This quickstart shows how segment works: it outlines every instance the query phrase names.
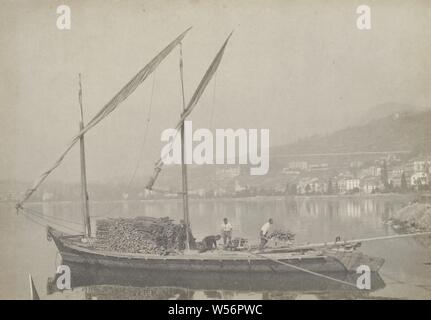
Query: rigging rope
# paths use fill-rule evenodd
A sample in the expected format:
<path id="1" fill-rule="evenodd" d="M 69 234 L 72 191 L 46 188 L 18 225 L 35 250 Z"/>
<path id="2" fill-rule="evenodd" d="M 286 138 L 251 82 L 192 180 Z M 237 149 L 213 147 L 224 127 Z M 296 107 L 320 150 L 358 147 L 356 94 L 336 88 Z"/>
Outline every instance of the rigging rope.
<path id="1" fill-rule="evenodd" d="M 75 221 L 59 217 L 56 217 L 51 215 L 47 215 L 41 212 L 34 209 L 26 208 L 25 208 L 27 211 L 36 215 L 40 216 L 40 218 L 48 219 L 57 220 L 65 222 L 74 224 L 82 227 L 83 225 L 82 223 Z"/>
<path id="2" fill-rule="evenodd" d="M 146 119 L 146 124 L 145 126 L 143 139 L 138 157 L 138 161 L 136 165 L 130 181 L 129 181 L 127 189 L 128 188 L 129 188 L 131 184 L 134 180 L 135 178 L 141 162 L 142 161 L 143 153 L 146 143 L 148 132 L 149 127 L 150 125 L 152 108 L 154 92 L 156 77 L 156 70 L 153 75 L 153 78 L 151 91 L 149 104 L 148 111 Z"/>
<path id="3" fill-rule="evenodd" d="M 212 104 L 210 116 L 210 130 L 212 130 L 214 126 L 214 113 L 215 107 L 216 95 L 217 77 L 217 70 L 214 75 L 214 84 L 213 91 Z"/>
<path id="4" fill-rule="evenodd" d="M 126 193 L 129 193 L 131 185 L 135 179 L 143 157 L 144 151 L 146 144 L 148 134 L 148 130 L 150 125 L 152 109 L 153 99 L 155 87 L 156 79 L 156 75 L 157 71 L 155 70 L 153 74 L 153 78 L 151 90 L 149 103 L 148 110 L 145 122 L 145 126 L 144 131 L 142 143 L 140 147 L 140 150 L 138 154 L 138 161 L 126 186 Z M 92 218 L 109 216 L 114 210 L 114 209 L 118 209 L 119 205 L 118 203 L 111 207 L 108 211 L 101 215 L 92 216 Z"/>
<path id="5" fill-rule="evenodd" d="M 48 226 L 48 222 L 53 225 L 59 226 L 61 228 L 67 229 L 70 231 L 75 232 L 81 235 L 83 231 L 79 231 L 75 229 L 59 223 L 57 222 L 52 222 L 48 221 L 48 219 L 41 217 L 35 214 L 33 214 L 26 209 L 25 208 L 21 208 L 21 211 L 24 217 L 36 224 L 43 227 L 47 227 Z M 43 220 L 44 220 L 47 222 L 46 224 L 42 223 L 41 222 L 36 220 L 36 218 Z"/>
<path id="6" fill-rule="evenodd" d="M 184 110 L 185 106 L 185 95 L 184 91 L 183 74 L 183 67 L 182 48 L 182 43 L 181 41 L 179 45 L 180 61 L 180 71 L 181 89 L 182 99 L 181 114 Z M 179 131 L 180 130 L 176 130 L 176 132 L 171 142 L 170 143 L 166 153 L 161 156 L 161 160 L 164 160 L 169 154 L 172 151 L 173 145 L 178 135 Z"/>
<path id="7" fill-rule="evenodd" d="M 153 100 L 156 78 L 156 69 L 153 73 L 153 78 L 150 97 L 148 112 L 146 117 L 145 124 L 143 139 L 138 156 L 138 160 L 130 179 L 126 187 L 126 192 L 129 192 L 131 185 L 136 177 L 139 168 L 142 160 L 145 147 L 147 139 L 149 126 L 150 125 L 152 108 Z M 82 227 L 84 225 L 75 221 L 69 220 L 63 218 L 51 216 L 48 217 L 41 212 L 37 211 L 33 209 L 21 207 L 23 213 L 26 211 L 27 214 L 32 214 L 37 217 L 45 220 L 49 223 L 48 219 L 56 220 L 60 220 L 65 222 L 72 223 L 78 225 Z M 119 204 L 115 204 L 117 205 L 112 206 L 110 210 L 101 215 L 92 215 L 93 218 L 108 216 L 117 208 L 118 210 Z M 68 227 L 55 222 L 54 223 L 67 229 L 77 232 L 77 230 Z M 34 222 L 40 224 L 36 221 L 32 220 Z M 27 218 L 32 219 L 27 216 Z"/>
<path id="8" fill-rule="evenodd" d="M 182 102 L 181 112 L 184 112 L 186 107 L 185 97 L 184 84 L 183 62 L 182 47 L 182 42 L 180 42 L 179 47 L 180 60 L 179 64 L 180 72 L 180 77 Z M 169 154 L 172 150 L 173 148 L 173 144 L 174 144 L 180 130 L 176 130 L 176 132 L 165 153 L 161 155 L 161 156 L 160 160 L 163 161 Z M 167 194 L 182 195 L 185 193 L 183 192 L 178 192 L 180 191 L 173 192 L 166 190 L 155 188 L 152 187 L 150 190 L 156 192 L 156 193 Z M 181 143 L 185 143 L 182 140 Z"/>
<path id="9" fill-rule="evenodd" d="M 185 111 L 186 107 L 185 97 L 184 86 L 184 80 L 183 63 L 182 44 L 182 42 L 180 42 L 179 46 L 180 56 L 180 60 L 179 64 L 180 72 L 181 88 L 182 98 L 182 106 L 181 113 Z"/>

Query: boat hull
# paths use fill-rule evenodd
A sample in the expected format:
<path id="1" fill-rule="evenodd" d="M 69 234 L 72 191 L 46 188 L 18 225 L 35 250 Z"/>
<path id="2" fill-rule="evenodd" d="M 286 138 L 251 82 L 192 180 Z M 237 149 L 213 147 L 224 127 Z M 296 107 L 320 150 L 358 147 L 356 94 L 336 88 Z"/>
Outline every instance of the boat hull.
<path id="1" fill-rule="evenodd" d="M 79 239 L 68 236 L 52 228 L 48 228 L 48 234 L 54 241 L 61 255 L 64 264 L 73 263 L 108 268 L 132 270 L 153 271 L 194 271 L 217 272 L 255 272 L 262 273 L 274 272 L 278 273 L 291 272 L 304 272 L 287 264 L 313 272 L 324 273 L 342 272 L 343 273 L 356 272 L 356 268 L 360 265 L 362 261 L 366 261 L 373 272 L 377 272 L 383 262 L 381 259 L 368 257 L 360 253 L 355 253 L 353 260 L 352 254 L 340 252 L 327 252 L 319 254 L 274 254 L 268 255 L 272 260 L 245 252 L 238 252 L 222 254 L 213 253 L 166 256 L 112 252 L 102 251 L 78 245 Z"/>

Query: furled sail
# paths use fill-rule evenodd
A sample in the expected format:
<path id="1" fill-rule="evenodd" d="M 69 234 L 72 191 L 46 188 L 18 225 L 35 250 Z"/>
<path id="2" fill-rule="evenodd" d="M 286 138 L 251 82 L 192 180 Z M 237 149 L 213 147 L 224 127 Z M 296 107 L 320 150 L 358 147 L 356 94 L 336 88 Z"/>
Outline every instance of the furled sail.
<path id="1" fill-rule="evenodd" d="M 180 119 L 175 128 L 178 132 L 186 118 L 190 115 L 213 76 L 216 71 L 217 70 L 223 56 L 225 48 L 232 34 L 232 32 L 227 38 L 219 51 L 209 67 L 194 93 L 186 108 L 182 114 Z M 145 189 L 152 190 L 154 185 L 161 170 L 163 165 L 163 161 L 162 156 L 155 164 L 154 172 L 149 181 Z"/>
<path id="2" fill-rule="evenodd" d="M 181 34 L 175 39 L 157 55 L 142 69 L 104 106 L 82 129 L 71 141 L 65 150 L 54 164 L 37 179 L 31 188 L 26 191 L 25 195 L 21 201 L 17 203 L 16 207 L 21 208 L 23 204 L 37 189 L 43 181 L 47 178 L 49 174 L 59 166 L 65 157 L 75 144 L 79 141 L 80 137 L 99 123 L 103 119 L 116 109 L 118 105 L 134 92 L 137 87 L 151 74 L 166 57 L 175 47 L 181 43 L 186 34 L 191 29 L 189 28 Z"/>

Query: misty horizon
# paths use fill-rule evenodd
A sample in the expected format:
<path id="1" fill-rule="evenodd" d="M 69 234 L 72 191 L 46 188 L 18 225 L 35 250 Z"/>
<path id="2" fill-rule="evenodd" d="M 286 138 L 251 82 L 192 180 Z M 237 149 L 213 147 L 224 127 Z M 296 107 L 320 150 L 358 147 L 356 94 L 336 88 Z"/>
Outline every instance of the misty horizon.
<path id="1" fill-rule="evenodd" d="M 315 2 L 313 11 L 299 1 L 276 1 L 263 13 L 257 2 L 248 2 L 247 6 L 241 4 L 184 2 L 173 4 L 149 2 L 137 5 L 133 0 L 102 6 L 96 1 L 74 9 L 72 30 L 62 33 L 48 20 L 56 16 L 45 6 L 31 4 L 15 3 L 5 3 L 6 10 L 1 12 L 0 38 L 3 45 L 0 62 L 3 82 L 0 93 L 3 99 L 0 131 L 4 137 L 1 147 L 0 177 L 31 182 L 54 161 L 78 129 L 79 116 L 78 99 L 78 73 L 82 73 L 84 112 L 87 121 L 146 63 L 162 48 L 187 27 L 194 26 L 183 42 L 186 100 L 190 97 L 198 82 L 226 36 L 235 30 L 216 76 L 209 85 L 191 118 L 198 128 L 269 128 L 271 147 L 292 143 L 306 137 L 331 133 L 351 125 L 355 125 L 378 105 L 389 104 L 411 105 L 422 109 L 429 107 L 430 95 L 427 84 L 431 65 L 425 53 L 431 50 L 429 20 L 422 1 L 415 1 L 418 5 L 405 10 L 407 4 L 389 5 L 384 1 L 373 6 L 374 25 L 370 32 L 360 32 L 353 23 L 356 16 L 350 1 Z M 88 181 L 106 181 L 129 176 L 138 160 L 151 99 L 152 112 L 140 175 L 149 175 L 161 149 L 160 132 L 176 123 L 181 111 L 178 63 L 178 52 L 174 51 L 128 100 L 119 109 L 86 135 Z M 79 148 L 74 148 L 63 164 L 49 179 L 79 181 Z M 199 12 L 214 12 L 210 23 Z M 85 20 L 86 15 L 105 17 L 99 20 Z M 11 37 L 11 27 L 16 36 Z"/>

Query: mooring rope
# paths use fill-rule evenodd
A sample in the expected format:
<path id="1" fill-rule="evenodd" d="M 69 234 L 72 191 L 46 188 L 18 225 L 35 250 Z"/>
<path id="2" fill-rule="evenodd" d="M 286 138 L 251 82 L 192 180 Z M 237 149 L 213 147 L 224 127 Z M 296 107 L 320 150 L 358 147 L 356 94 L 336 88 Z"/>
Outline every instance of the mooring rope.
<path id="1" fill-rule="evenodd" d="M 269 257 L 264 255 L 251 252 L 248 252 L 248 253 L 257 257 L 265 258 L 266 259 L 297 270 L 319 277 L 324 278 L 328 280 L 334 281 L 351 287 L 358 289 L 356 285 L 349 282 L 348 282 L 338 279 L 319 273 L 300 267 L 291 264 L 275 259 Z"/>

